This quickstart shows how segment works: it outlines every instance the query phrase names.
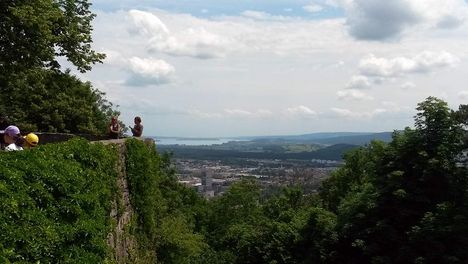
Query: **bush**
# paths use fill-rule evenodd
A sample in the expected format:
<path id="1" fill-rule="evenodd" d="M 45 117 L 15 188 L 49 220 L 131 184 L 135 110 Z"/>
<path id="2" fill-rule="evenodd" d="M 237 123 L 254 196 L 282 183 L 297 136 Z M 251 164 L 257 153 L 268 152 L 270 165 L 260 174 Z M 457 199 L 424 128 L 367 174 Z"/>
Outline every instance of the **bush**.
<path id="1" fill-rule="evenodd" d="M 109 253 L 106 243 L 106 238 L 112 226 L 109 219 L 111 203 L 116 186 L 116 167 L 117 155 L 114 149 L 98 144 L 90 144 L 80 138 L 65 143 L 46 145 L 29 151 L 0 153 L 0 206 L 0 262 L 27 263 L 103 263 Z"/>

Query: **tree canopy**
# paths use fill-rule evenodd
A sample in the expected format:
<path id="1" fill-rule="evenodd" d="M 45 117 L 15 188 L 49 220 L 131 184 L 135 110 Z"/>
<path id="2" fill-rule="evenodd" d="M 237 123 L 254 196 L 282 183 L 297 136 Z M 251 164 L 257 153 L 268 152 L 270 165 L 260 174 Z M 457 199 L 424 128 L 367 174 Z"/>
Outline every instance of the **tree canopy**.
<path id="1" fill-rule="evenodd" d="M 106 126 L 112 115 L 119 114 L 114 109 L 112 104 L 106 100 L 103 93 L 93 88 L 89 82 L 82 82 L 67 70 L 61 70 L 60 61 L 68 60 L 78 70 L 83 73 L 90 70 L 93 64 L 101 62 L 105 55 L 92 50 L 92 21 L 95 16 L 90 10 L 90 1 L 86 0 L 5 0 L 0 3 L 0 112 L 9 117 L 9 121 L 26 131 L 35 131 L 102 134 L 106 132 Z"/>
<path id="2" fill-rule="evenodd" d="M 199 206 L 198 220 L 193 222 L 194 230 L 203 235 L 207 248 L 200 256 L 192 256 L 192 263 L 400 263 L 465 263 L 468 257 L 468 162 L 460 160 L 460 155 L 466 151 L 466 106 L 462 105 L 457 111 L 450 110 L 447 103 L 434 97 L 429 97 L 418 105 L 414 128 L 394 133 L 391 143 L 376 141 L 346 154 L 344 166 L 335 171 L 322 185 L 320 192 L 316 195 L 304 195 L 299 189 L 287 188 L 280 193 L 267 198 L 262 197 L 260 188 L 253 182 L 241 182 L 234 185 L 221 197 L 210 201 L 204 206 Z"/>
<path id="3" fill-rule="evenodd" d="M 91 33 L 92 29 L 91 22 L 95 16 L 89 9 L 90 5 L 89 0 L 3 0 L 0 5 L 0 65 L 2 72 L 6 70 L 12 70 L 16 71 L 23 68 L 45 67 L 51 69 L 60 69 L 58 58 L 63 57 L 67 59 L 82 72 L 90 70 L 92 64 L 100 62 L 105 56 L 92 50 L 91 46 L 92 42 Z"/>

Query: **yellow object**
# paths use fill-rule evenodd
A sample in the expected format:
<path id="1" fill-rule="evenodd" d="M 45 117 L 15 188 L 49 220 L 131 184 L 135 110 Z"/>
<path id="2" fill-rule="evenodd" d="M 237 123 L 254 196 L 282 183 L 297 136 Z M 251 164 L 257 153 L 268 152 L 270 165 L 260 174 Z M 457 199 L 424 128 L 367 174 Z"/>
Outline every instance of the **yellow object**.
<path id="1" fill-rule="evenodd" d="M 39 141 L 39 139 L 37 135 L 33 133 L 29 133 L 29 134 L 25 136 L 25 140 L 28 146 L 31 147 L 36 147 L 38 145 Z"/>

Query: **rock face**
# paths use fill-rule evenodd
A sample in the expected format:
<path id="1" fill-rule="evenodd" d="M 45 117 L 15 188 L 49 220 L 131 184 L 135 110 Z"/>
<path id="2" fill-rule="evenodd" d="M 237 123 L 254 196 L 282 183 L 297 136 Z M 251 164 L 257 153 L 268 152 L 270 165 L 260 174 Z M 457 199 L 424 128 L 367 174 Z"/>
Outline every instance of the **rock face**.
<path id="1" fill-rule="evenodd" d="M 118 175 L 117 182 L 117 191 L 114 200 L 112 204 L 111 215 L 115 225 L 114 230 L 108 236 L 108 242 L 113 254 L 113 260 L 117 263 L 136 263 L 132 260 L 133 256 L 133 253 L 136 252 L 136 240 L 130 233 L 128 229 L 132 220 L 134 213 L 130 200 L 130 194 L 126 177 L 126 171 L 125 160 L 126 148 L 124 140 L 111 140 L 113 141 L 102 142 L 106 144 L 115 144 L 118 149 L 119 156 L 117 168 Z"/>
<path id="2" fill-rule="evenodd" d="M 113 140 L 109 140 L 97 141 L 100 143 L 113 145 L 117 148 L 119 156 L 117 167 L 116 169 L 118 174 L 116 195 L 113 202 L 112 202 L 111 215 L 110 215 L 114 225 L 113 231 L 108 236 L 107 241 L 110 248 L 111 248 L 112 260 L 119 264 L 134 263 L 145 263 L 144 258 L 139 257 L 137 239 L 132 234 L 132 224 L 135 220 L 135 215 L 130 198 L 130 191 L 128 185 L 126 169 L 126 150 L 125 139 L 117 139 Z M 150 139 L 140 139 L 145 141 L 146 144 L 154 144 L 154 140 Z"/>

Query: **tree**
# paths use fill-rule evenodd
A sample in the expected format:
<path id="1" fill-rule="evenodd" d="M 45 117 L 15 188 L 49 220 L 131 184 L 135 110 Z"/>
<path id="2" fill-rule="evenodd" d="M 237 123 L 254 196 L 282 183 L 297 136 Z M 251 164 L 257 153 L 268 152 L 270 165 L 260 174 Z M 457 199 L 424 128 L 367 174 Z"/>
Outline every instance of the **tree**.
<path id="1" fill-rule="evenodd" d="M 418 113 L 415 118 L 415 129 L 406 129 L 400 133 L 395 133 L 392 141 L 382 149 L 367 148 L 368 155 L 362 156 L 359 151 L 349 154 L 346 159 L 346 165 L 337 172 L 327 183 L 323 197 L 326 205 L 337 204 L 337 231 L 339 236 L 336 244 L 332 246 L 331 250 L 337 249 L 332 260 L 337 263 L 460 263 L 468 258 L 466 251 L 468 228 L 468 203 L 467 199 L 468 189 L 468 169 L 457 165 L 458 157 L 466 146 L 463 140 L 467 130 L 462 121 L 463 112 L 454 112 L 449 109 L 446 102 L 431 96 L 417 106 Z M 336 189 L 345 190 L 345 194 L 339 193 L 338 200 L 336 192 L 329 192 Z M 365 182 L 360 181 L 363 170 L 366 172 Z M 351 182 L 351 187 L 342 188 Z"/>
<path id="2" fill-rule="evenodd" d="M 98 90 L 93 88 L 89 82 L 83 82 L 78 79 L 67 72 L 65 73 L 43 69 L 32 70 L 14 73 L 7 80 L 3 79 L 6 84 L 2 91 L 2 102 L 8 102 L 8 107 L 4 111 L 13 121 L 25 131 L 45 131 L 54 132 L 99 134 L 105 132 L 111 116 L 119 114 L 111 108 L 114 106 L 104 98 L 104 94 Z"/>
<path id="3" fill-rule="evenodd" d="M 0 111 L 9 118 L 12 123 L 19 125 L 22 130 L 29 131 L 63 132 L 70 133 L 89 133 L 98 134 L 105 133 L 107 125 L 112 115 L 118 115 L 111 103 L 106 100 L 103 93 L 93 88 L 89 82 L 83 82 L 71 74 L 69 70 L 61 71 L 60 59 L 65 58 L 81 72 L 90 71 L 93 64 L 101 62 L 105 56 L 92 50 L 91 21 L 95 16 L 89 9 L 91 5 L 88 0 L 5 0 L 0 3 L 0 86 L 2 91 L 0 95 Z"/>
<path id="4" fill-rule="evenodd" d="M 92 41 L 91 34 L 92 29 L 91 22 L 95 15 L 89 10 L 90 4 L 88 0 L 3 0 L 0 5 L 0 63 L 1 71 L 17 71 L 24 68 L 47 68 L 56 70 L 60 68 L 58 57 L 65 57 L 82 72 L 90 70 L 92 64 L 100 62 L 105 56 L 92 50 L 91 45 Z"/>

